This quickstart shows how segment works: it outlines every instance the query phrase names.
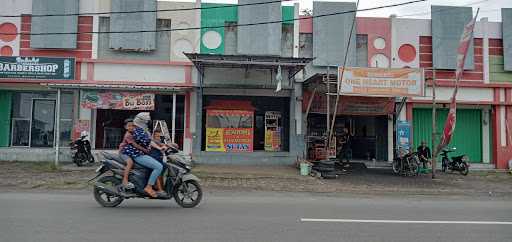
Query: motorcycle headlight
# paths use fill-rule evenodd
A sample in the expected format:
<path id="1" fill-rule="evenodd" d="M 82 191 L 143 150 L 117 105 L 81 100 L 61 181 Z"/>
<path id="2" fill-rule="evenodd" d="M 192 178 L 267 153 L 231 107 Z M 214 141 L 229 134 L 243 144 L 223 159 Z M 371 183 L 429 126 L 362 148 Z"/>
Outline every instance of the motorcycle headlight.
<path id="1" fill-rule="evenodd" d="M 469 157 L 466 155 L 465 154 L 462 158 L 462 161 L 468 162 L 469 161 Z"/>

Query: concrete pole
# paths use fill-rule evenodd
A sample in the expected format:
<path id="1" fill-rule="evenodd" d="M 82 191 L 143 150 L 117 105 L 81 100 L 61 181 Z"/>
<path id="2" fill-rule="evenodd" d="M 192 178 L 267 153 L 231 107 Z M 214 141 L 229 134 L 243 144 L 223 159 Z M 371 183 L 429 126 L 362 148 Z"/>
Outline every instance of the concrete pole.
<path id="1" fill-rule="evenodd" d="M 432 82 L 432 179 L 435 179 L 436 159 L 437 154 L 436 137 L 436 131 L 437 133 L 436 124 L 436 86 L 435 69 L 432 69 L 433 73 Z"/>
<path id="2" fill-rule="evenodd" d="M 59 161 L 60 141 L 60 115 L 61 93 L 61 89 L 57 89 L 57 93 L 56 112 L 56 116 L 55 114 L 56 120 L 56 128 L 54 137 L 55 149 L 55 166 L 57 166 L 59 165 Z"/>
<path id="3" fill-rule="evenodd" d="M 326 98 L 327 98 L 326 102 L 327 104 L 326 111 L 327 109 L 326 116 L 326 130 L 327 140 L 326 145 L 327 145 L 326 149 L 329 153 L 330 149 L 330 142 L 329 138 L 330 130 L 330 90 L 330 76 L 329 78 L 330 72 L 330 66 L 327 66 L 327 77 L 326 81 L 327 85 L 327 93 Z"/>
<path id="4" fill-rule="evenodd" d="M 172 115 L 171 132 L 171 142 L 174 143 L 175 143 L 175 135 L 176 117 L 176 93 L 173 93 L 172 110 Z"/>

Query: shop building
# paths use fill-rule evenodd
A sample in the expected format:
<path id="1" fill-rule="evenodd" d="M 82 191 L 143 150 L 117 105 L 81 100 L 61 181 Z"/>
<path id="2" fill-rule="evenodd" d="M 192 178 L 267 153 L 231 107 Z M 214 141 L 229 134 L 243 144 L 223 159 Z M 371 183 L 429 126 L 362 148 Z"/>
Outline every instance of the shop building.
<path id="1" fill-rule="evenodd" d="M 201 26 L 206 28 L 202 30 L 200 53 L 186 54 L 194 64 L 198 73 L 199 86 L 196 91 L 196 104 L 195 127 L 192 131 L 194 138 L 193 157 L 200 163 L 235 164 L 291 164 L 303 156 L 302 107 L 302 89 L 298 73 L 312 60 L 308 58 L 298 58 L 298 21 L 285 21 L 281 23 L 253 26 L 235 26 L 241 24 L 273 20 L 289 20 L 298 17 L 298 3 L 294 6 L 281 6 L 281 2 L 271 4 L 205 9 L 201 10 Z M 231 6 L 215 4 L 202 4 L 202 7 Z M 239 1 L 240 4 L 255 3 L 255 0 Z M 225 28 L 207 28 L 225 25 Z"/>
<path id="2" fill-rule="evenodd" d="M 150 12 L 86 16 L 64 16 L 58 21 L 44 17 L 31 17 L 31 14 L 63 14 L 88 12 L 133 11 L 195 7 L 197 3 L 146 1 L 131 5 L 122 4 L 123 0 L 101 1 L 66 1 L 66 9 L 51 8 L 52 4 L 62 4 L 62 1 L 27 1 L 14 1 L 11 6 L 5 6 L 11 13 L 24 14 L 19 23 L 3 22 L 0 26 L 12 26 L 7 30 L 22 33 L 15 39 L 2 38 L 2 44 L 14 50 L 7 51 L 3 47 L 2 58 L 22 56 L 21 62 L 39 61 L 58 64 L 58 70 L 69 70 L 64 74 L 60 72 L 52 76 L 33 75 L 33 77 L 11 75 L 4 72 L 0 80 L 0 99 L 3 105 L 0 120 L 0 160 L 53 161 L 58 151 L 60 161 L 70 161 L 68 143 L 82 131 L 89 131 L 94 150 L 116 150 L 124 133 L 123 120 L 141 111 L 151 111 L 153 120 L 165 120 L 171 138 L 187 152 L 191 153 L 192 139 L 190 132 L 190 112 L 195 84 L 192 64 L 182 53 L 198 51 L 199 30 L 172 34 L 166 30 L 180 26 L 199 26 L 199 13 L 193 14 L 176 11 Z M 95 34 L 82 32 L 127 32 L 152 28 L 155 32 L 141 33 Z M 64 24 L 65 32 L 80 33 L 61 36 L 45 35 L 30 35 L 30 33 L 61 32 Z"/>
<path id="3" fill-rule="evenodd" d="M 394 99 L 391 111 L 386 112 L 383 102 L 378 101 L 380 95 L 357 95 L 361 103 L 371 104 L 375 107 L 382 105 L 381 109 L 373 108 L 386 113 L 370 115 L 345 115 L 342 108 L 338 109 L 336 132 L 342 127 L 348 127 L 354 135 L 353 153 L 354 159 L 364 159 L 391 160 L 397 145 L 396 122 L 407 121 L 411 124 L 410 145 L 416 148 L 423 139 L 431 144 L 432 130 L 432 79 L 436 78 L 437 122 L 437 131 L 442 130 L 454 84 L 456 56 L 455 52 L 463 27 L 472 17 L 471 7 L 448 7 L 432 6 L 433 20 L 425 19 L 410 19 L 393 16 L 389 18 L 370 18 L 358 17 L 355 26 L 356 33 L 351 40 L 354 45 L 346 49 L 351 23 L 351 18 L 339 16 L 315 19 L 303 15 L 300 24 L 300 44 L 299 56 L 316 58 L 306 68 L 305 75 L 303 111 L 307 112 L 307 140 L 322 138 L 326 130 L 327 102 L 327 80 L 335 84 L 338 77 L 337 67 L 342 66 L 345 55 L 348 55 L 347 67 L 362 67 L 404 69 L 422 68 L 425 76 L 424 94 L 411 96 L 399 95 L 385 95 Z M 476 23 L 474 38 L 457 97 L 458 109 L 458 121 L 451 147 L 457 147 L 457 151 L 468 155 L 474 167 L 489 168 L 507 168 L 506 162 L 511 159 L 510 148 L 510 71 L 505 60 L 511 58 L 509 45 L 512 41 L 508 37 L 506 25 L 510 22 L 510 10 L 502 9 L 502 22 L 490 22 L 484 17 Z M 356 7 L 350 3 L 324 3 L 314 2 L 313 13 L 318 14 L 351 10 Z M 353 98 L 345 93 L 341 98 L 341 107 L 345 99 L 349 106 Z M 308 108 L 307 101 L 316 87 L 316 97 Z M 366 152 L 357 151 L 363 145 Z M 333 105 L 335 101 L 331 96 L 329 103 Z M 337 25 L 329 26 L 329 19 Z M 337 85 L 331 84 L 330 93 Z M 330 113 L 335 109 L 331 106 Z M 346 28 L 339 28 L 340 24 Z"/>

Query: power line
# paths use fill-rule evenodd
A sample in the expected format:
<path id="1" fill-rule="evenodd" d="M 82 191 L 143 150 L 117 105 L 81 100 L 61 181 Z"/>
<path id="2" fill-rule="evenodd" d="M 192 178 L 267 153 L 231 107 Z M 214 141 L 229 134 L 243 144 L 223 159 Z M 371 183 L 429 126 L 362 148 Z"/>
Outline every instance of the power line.
<path id="1" fill-rule="evenodd" d="M 300 18 L 295 18 L 283 20 L 269 21 L 260 22 L 244 24 L 227 25 L 213 26 L 191 27 L 185 28 L 175 28 L 155 30 L 147 30 L 125 31 L 103 31 L 105 32 L 97 31 L 73 32 L 61 32 L 39 33 L 18 33 L 14 34 L 10 33 L 0 33 L 4 35 L 25 35 L 29 36 L 36 35 L 64 35 L 87 34 L 111 34 L 134 33 L 143 33 L 166 32 L 187 31 L 191 30 L 214 29 L 230 27 L 241 27 L 281 23 L 293 21 L 298 21 L 303 19 L 303 17 L 298 17 Z M 364 9 L 330 13 L 307 17 L 310 18 L 320 18 L 325 17 L 359 12 L 370 11 L 380 9 L 400 6 L 412 4 L 426 1 L 428 0 L 415 0 L 402 3 L 393 4 L 389 5 L 385 5 L 369 8 Z"/>
<path id="2" fill-rule="evenodd" d="M 61 17 L 70 16 L 85 16 L 94 15 L 117 14 L 143 13 L 166 12 L 177 12 L 181 11 L 202 10 L 216 9 L 227 8 L 238 7 L 269 4 L 275 3 L 288 2 L 299 1 L 297 0 L 275 0 L 271 1 L 263 2 L 240 4 L 225 4 L 217 6 L 205 7 L 182 8 L 176 9 L 145 10 L 123 11 L 92 12 L 74 13 L 64 14 L 47 14 L 25 15 L 0 15 L 0 18 L 18 18 L 23 16 L 40 17 L 54 17 L 63 16 Z"/>

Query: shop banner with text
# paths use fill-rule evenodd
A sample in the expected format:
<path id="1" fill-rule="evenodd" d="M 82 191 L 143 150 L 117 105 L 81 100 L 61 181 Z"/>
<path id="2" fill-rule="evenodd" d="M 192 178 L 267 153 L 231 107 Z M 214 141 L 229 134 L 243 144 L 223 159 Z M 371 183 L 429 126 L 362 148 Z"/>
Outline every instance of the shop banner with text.
<path id="1" fill-rule="evenodd" d="M 75 75 L 74 67 L 76 59 L 72 58 L 26 57 L 19 57 L 0 56 L 0 78 L 38 79 L 63 80 L 73 80 Z"/>
<path id="2" fill-rule="evenodd" d="M 415 68 L 398 68 L 394 69 L 390 68 L 353 68 L 349 67 L 344 70 L 341 88 L 341 94 L 347 94 L 369 96 L 386 96 L 390 97 L 399 96 L 424 96 L 424 83 L 423 70 Z M 338 77 L 341 78 L 343 69 L 341 66 L 338 71 Z"/>
<path id="3" fill-rule="evenodd" d="M 206 141 L 206 151 L 229 152 L 253 152 L 253 121 L 254 111 L 237 110 L 207 110 Z"/>
<path id="4" fill-rule="evenodd" d="M 153 93 L 145 93 L 123 92 L 97 91 L 83 91 L 81 98 L 81 107 L 88 109 L 108 109 L 131 110 L 154 110 L 154 99 L 155 97 Z"/>

